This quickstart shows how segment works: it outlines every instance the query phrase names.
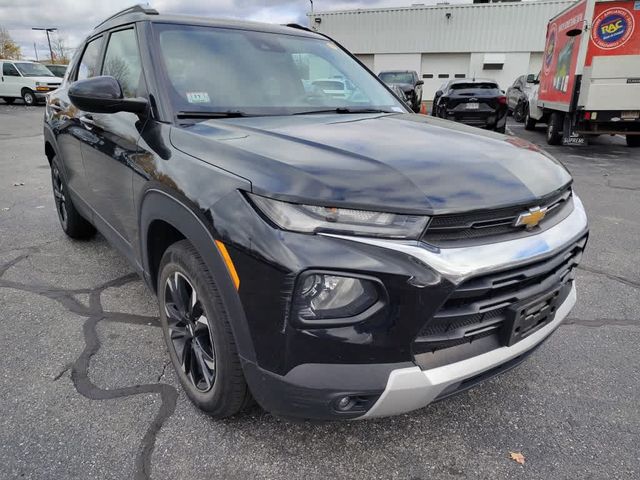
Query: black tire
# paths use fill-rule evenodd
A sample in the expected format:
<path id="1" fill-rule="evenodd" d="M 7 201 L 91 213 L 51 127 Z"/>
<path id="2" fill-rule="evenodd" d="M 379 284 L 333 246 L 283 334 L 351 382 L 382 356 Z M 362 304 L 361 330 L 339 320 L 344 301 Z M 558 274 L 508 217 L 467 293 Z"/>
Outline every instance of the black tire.
<path id="1" fill-rule="evenodd" d="M 57 157 L 53 157 L 51 164 L 51 173 L 54 198 L 56 209 L 61 226 L 66 235 L 75 239 L 87 239 L 92 237 L 95 233 L 95 227 L 78 212 L 73 204 L 68 192 L 67 186 L 57 161 Z"/>
<path id="2" fill-rule="evenodd" d="M 524 121 L 525 117 L 525 113 L 527 108 L 525 103 L 523 102 L 519 102 L 516 106 L 513 112 L 513 118 L 515 122 L 521 123 Z"/>
<path id="3" fill-rule="evenodd" d="M 238 413 L 251 403 L 251 396 L 243 374 L 228 316 L 215 281 L 199 254 L 189 241 L 184 240 L 171 245 L 164 254 L 161 261 L 157 288 L 161 323 L 164 337 L 173 366 L 186 394 L 196 406 L 214 418 L 224 418 Z M 181 303 L 181 298 L 190 300 Z"/>
<path id="4" fill-rule="evenodd" d="M 15 102 L 15 98 L 11 97 L 3 97 L 4 102 L 7 104 L 11 105 Z"/>
<path id="5" fill-rule="evenodd" d="M 626 135 L 626 142 L 628 147 L 630 147 L 635 148 L 640 147 L 640 135 Z"/>
<path id="6" fill-rule="evenodd" d="M 33 106 L 37 104 L 37 99 L 35 93 L 31 90 L 27 88 L 24 88 L 21 93 L 22 97 L 23 100 L 26 106 Z"/>
<path id="7" fill-rule="evenodd" d="M 547 130 L 546 137 L 548 145 L 560 145 L 562 141 L 563 131 L 563 127 L 564 119 L 563 115 L 557 112 L 551 114 L 549 119 L 547 123 Z"/>
<path id="8" fill-rule="evenodd" d="M 524 111 L 524 129 L 527 130 L 535 130 L 536 128 L 536 119 L 531 117 L 529 113 L 529 106 L 528 104 Z"/>

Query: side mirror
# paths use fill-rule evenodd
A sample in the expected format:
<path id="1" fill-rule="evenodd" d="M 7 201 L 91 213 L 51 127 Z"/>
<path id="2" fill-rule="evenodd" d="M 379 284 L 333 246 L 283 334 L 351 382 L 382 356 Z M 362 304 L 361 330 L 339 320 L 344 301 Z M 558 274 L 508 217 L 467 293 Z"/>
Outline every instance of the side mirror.
<path id="1" fill-rule="evenodd" d="M 439 90 L 435 92 L 435 96 L 438 97 L 442 96 L 443 92 L 440 90 Z"/>
<path id="2" fill-rule="evenodd" d="M 113 77 L 109 76 L 98 76 L 74 82 L 69 89 L 69 97 L 73 105 L 83 111 L 93 113 L 106 113 L 129 112 L 137 114 L 142 114 L 147 110 L 148 102 L 144 98 L 125 99 L 122 90 L 120 83 Z"/>
<path id="3" fill-rule="evenodd" d="M 536 76 L 535 74 L 528 74 L 526 80 L 527 84 L 528 83 L 534 84 L 537 83 Z"/>
<path id="4" fill-rule="evenodd" d="M 416 86 L 419 86 L 424 85 L 424 81 L 423 80 L 419 80 L 416 82 Z"/>

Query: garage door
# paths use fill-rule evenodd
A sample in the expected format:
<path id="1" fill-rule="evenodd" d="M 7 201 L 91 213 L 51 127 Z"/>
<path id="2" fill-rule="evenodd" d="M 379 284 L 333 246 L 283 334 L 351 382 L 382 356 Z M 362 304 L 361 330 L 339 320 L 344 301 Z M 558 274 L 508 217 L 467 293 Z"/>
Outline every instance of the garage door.
<path id="1" fill-rule="evenodd" d="M 423 100 L 432 100 L 436 91 L 442 84 L 451 79 L 458 77 L 463 78 L 469 74 L 470 54 L 464 53 L 461 54 L 454 53 L 450 54 L 422 54 L 421 63 L 421 75 L 424 82 Z"/>

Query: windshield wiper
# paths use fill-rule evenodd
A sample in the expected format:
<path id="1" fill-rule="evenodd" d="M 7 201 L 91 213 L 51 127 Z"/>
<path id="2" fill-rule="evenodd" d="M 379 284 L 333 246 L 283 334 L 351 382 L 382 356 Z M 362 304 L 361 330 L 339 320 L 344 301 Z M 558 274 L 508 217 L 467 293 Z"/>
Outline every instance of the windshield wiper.
<path id="1" fill-rule="evenodd" d="M 186 119 L 190 118 L 197 119 L 230 118 L 247 117 L 252 115 L 245 114 L 245 112 L 234 110 L 228 110 L 224 111 L 180 111 L 176 113 L 177 118 L 182 119 Z"/>
<path id="2" fill-rule="evenodd" d="M 294 113 L 293 115 L 297 115 L 320 114 L 327 113 L 350 114 L 356 114 L 379 113 L 403 113 L 389 110 L 378 109 L 372 108 L 358 108 L 340 107 L 335 108 L 312 110 Z"/>

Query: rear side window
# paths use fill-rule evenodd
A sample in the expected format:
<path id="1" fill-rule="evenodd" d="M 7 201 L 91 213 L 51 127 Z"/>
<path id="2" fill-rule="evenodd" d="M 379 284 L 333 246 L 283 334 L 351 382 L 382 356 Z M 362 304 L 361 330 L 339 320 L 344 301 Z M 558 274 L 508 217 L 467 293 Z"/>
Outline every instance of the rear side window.
<path id="1" fill-rule="evenodd" d="M 106 51 L 102 74 L 111 76 L 118 80 L 122 87 L 125 99 L 140 96 L 139 87 L 143 84 L 141 75 L 142 69 L 135 31 L 132 29 L 118 31 L 111 34 Z"/>
<path id="2" fill-rule="evenodd" d="M 18 71 L 14 65 L 10 63 L 5 63 L 3 64 L 3 68 L 2 70 L 3 76 L 20 76 L 19 72 Z"/>
<path id="3" fill-rule="evenodd" d="M 77 80 L 80 80 L 97 76 L 99 72 L 99 59 L 100 49 L 102 41 L 102 37 L 99 37 L 88 43 L 80 62 L 77 75 Z"/>

